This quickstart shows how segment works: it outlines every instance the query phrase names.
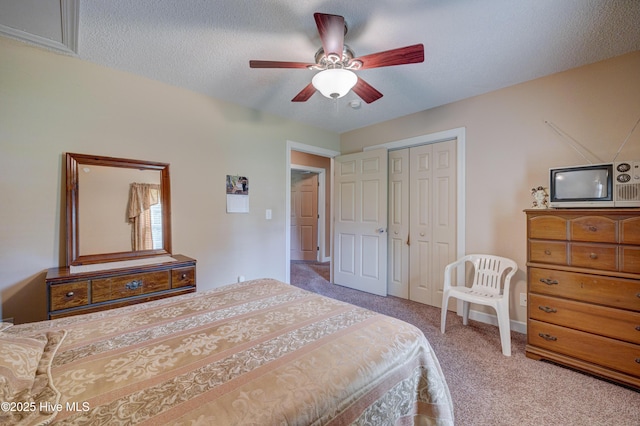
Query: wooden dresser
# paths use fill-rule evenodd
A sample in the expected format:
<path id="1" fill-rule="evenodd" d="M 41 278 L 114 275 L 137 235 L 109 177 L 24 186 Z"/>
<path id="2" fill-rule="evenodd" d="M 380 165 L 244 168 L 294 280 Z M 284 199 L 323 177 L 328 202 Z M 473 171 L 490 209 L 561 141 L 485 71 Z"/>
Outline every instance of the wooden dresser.
<path id="1" fill-rule="evenodd" d="M 528 315 L 526 356 L 535 359 L 545 359 L 575 368 L 640 389 L 640 209 L 550 209 L 546 210 L 527 210 L 528 262 Z"/>
<path id="2" fill-rule="evenodd" d="M 69 267 L 54 268 L 49 269 L 46 277 L 48 318 L 52 319 L 110 309 L 192 292 L 196 292 L 196 260 L 182 255 L 172 255 L 173 261 L 149 265 L 80 273 L 70 273 Z"/>

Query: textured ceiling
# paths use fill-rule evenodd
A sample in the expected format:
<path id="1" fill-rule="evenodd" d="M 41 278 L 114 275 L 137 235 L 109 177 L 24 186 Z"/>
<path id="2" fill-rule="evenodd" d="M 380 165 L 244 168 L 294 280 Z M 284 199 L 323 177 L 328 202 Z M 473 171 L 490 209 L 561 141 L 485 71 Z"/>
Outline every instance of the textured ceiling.
<path id="1" fill-rule="evenodd" d="M 341 133 L 347 131 L 423 110 L 640 49 L 640 0 L 353 0 L 349 1 L 327 0 L 79 0 L 78 35 L 78 56 L 82 59 L 151 78 L 221 99 Z M 306 103 L 291 103 L 291 99 L 311 81 L 314 71 L 295 69 L 249 69 L 250 59 L 312 62 L 316 51 L 321 45 L 313 17 L 314 11 L 344 16 L 349 29 L 345 41 L 359 56 L 418 43 L 425 45 L 425 63 L 358 71 L 359 75 L 385 95 L 380 100 L 353 110 L 348 103 L 357 98 L 352 92 L 335 102 L 316 93 Z"/>

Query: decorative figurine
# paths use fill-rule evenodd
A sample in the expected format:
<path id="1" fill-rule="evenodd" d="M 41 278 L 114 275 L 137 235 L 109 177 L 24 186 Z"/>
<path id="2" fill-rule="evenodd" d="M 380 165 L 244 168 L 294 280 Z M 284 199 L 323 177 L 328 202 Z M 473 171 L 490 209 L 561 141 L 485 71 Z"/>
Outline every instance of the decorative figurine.
<path id="1" fill-rule="evenodd" d="M 532 208 L 537 209 L 544 209 L 548 208 L 549 203 L 548 198 L 548 193 L 547 189 L 541 186 L 536 187 L 532 188 L 531 193 L 534 199 L 532 206 Z"/>

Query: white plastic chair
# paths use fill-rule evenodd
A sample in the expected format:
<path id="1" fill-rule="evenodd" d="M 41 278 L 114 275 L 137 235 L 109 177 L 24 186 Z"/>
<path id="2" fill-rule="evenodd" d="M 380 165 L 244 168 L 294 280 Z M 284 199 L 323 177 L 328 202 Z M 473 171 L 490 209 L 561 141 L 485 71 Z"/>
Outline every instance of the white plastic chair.
<path id="1" fill-rule="evenodd" d="M 441 319 L 441 332 L 445 334 L 445 328 L 448 300 L 451 296 L 463 301 L 463 324 L 468 325 L 469 307 L 470 303 L 482 304 L 493 307 L 497 314 L 503 356 L 511 356 L 509 304 L 509 291 L 510 281 L 518 269 L 516 262 L 507 258 L 491 255 L 474 254 L 467 255 L 445 267 Z M 472 287 L 466 285 L 456 286 L 451 284 L 451 273 L 453 268 L 463 265 L 467 262 L 472 263 L 474 268 Z"/>

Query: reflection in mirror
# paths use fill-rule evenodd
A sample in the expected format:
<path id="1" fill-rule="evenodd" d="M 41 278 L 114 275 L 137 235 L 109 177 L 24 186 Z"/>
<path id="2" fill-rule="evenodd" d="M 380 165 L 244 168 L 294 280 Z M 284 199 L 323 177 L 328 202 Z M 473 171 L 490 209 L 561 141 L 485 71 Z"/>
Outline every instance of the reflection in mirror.
<path id="1" fill-rule="evenodd" d="M 127 169 L 104 166 L 94 166 L 83 164 L 78 175 L 78 191 L 81 195 L 78 199 L 78 208 L 82 213 L 82 218 L 78 221 L 79 255 L 84 255 L 141 250 L 162 249 L 162 228 L 160 186 L 160 172 L 156 170 L 142 169 Z M 108 233 L 103 232 L 108 229 Z"/>
<path id="2" fill-rule="evenodd" d="M 171 254 L 170 216 L 169 164 L 75 154 L 67 154 L 67 265 L 75 265 L 104 262 L 158 255 Z"/>

